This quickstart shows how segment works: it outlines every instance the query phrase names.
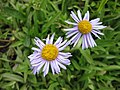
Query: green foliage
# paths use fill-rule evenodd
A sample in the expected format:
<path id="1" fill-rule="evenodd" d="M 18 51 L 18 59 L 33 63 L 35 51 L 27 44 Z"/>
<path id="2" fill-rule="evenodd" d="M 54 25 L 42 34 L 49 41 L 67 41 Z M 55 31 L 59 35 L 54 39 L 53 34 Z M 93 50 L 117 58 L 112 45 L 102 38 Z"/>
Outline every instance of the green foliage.
<path id="1" fill-rule="evenodd" d="M 120 88 L 120 4 L 119 0 L 1 0 L 0 3 L 0 90 L 119 90 Z M 28 57 L 32 52 L 31 48 L 35 45 L 33 40 L 35 36 L 39 37 L 41 39 L 46 38 L 48 34 L 56 33 L 55 39 L 60 36 L 65 37 L 65 33 L 62 29 L 70 26 L 63 21 L 70 19 L 72 20 L 69 15 L 71 10 L 76 11 L 79 9 L 83 14 L 88 10 L 90 11 L 91 19 L 99 17 L 104 25 L 108 27 L 101 31 L 106 35 L 101 36 L 101 40 L 97 39 L 95 40 L 98 46 L 90 49 L 83 50 L 80 48 L 75 48 L 70 50 L 71 46 L 67 47 L 66 51 L 70 51 L 72 54 L 74 56 L 70 58 L 71 62 L 71 66 L 67 66 L 67 70 L 62 70 L 61 68 L 61 73 L 57 75 L 53 75 L 50 70 L 48 75 L 44 78 L 42 72 L 34 76 L 30 68 L 30 63 Z"/>

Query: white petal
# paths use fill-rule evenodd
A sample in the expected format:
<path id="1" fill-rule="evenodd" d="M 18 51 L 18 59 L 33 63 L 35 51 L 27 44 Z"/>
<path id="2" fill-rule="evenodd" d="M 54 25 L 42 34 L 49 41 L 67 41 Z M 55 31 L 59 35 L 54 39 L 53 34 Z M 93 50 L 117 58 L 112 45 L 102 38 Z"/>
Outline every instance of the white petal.
<path id="1" fill-rule="evenodd" d="M 36 53 L 32 52 L 34 53 L 28 56 L 29 59 L 36 55 L 37 54 L 39 53 Z"/>
<path id="2" fill-rule="evenodd" d="M 94 22 L 89 22 L 93 25 L 91 26 L 94 26 L 102 24 L 102 22 L 96 22 L 98 23 Z"/>
<path id="3" fill-rule="evenodd" d="M 44 48 L 43 47 L 43 45 L 41 43 L 34 39 L 35 43 L 39 48 L 40 49 Z"/>
<path id="4" fill-rule="evenodd" d="M 46 40 L 46 44 L 49 44 L 50 43 L 49 34 Z"/>
<path id="5" fill-rule="evenodd" d="M 88 20 L 89 22 L 89 12 L 88 10 L 86 14 L 85 12 L 85 15 L 83 19 L 84 20 Z"/>
<path id="6" fill-rule="evenodd" d="M 40 58 L 38 59 L 33 59 L 30 63 L 32 64 L 30 65 L 36 64 L 41 62 L 43 60 Z"/>
<path id="7" fill-rule="evenodd" d="M 68 37 L 65 38 L 68 38 L 72 36 L 77 33 L 78 33 L 78 31 L 74 31 L 74 32 L 66 36 Z"/>
<path id="8" fill-rule="evenodd" d="M 77 39 L 77 37 L 81 34 L 78 33 L 69 40 L 72 41 L 75 39 Z"/>
<path id="9" fill-rule="evenodd" d="M 98 38 L 101 39 L 94 31 L 90 31 Z"/>
<path id="10" fill-rule="evenodd" d="M 60 68 L 59 67 L 56 60 L 54 60 L 53 65 L 54 65 L 54 69 L 57 74 L 60 72 Z"/>
<path id="11" fill-rule="evenodd" d="M 35 40 L 40 44 L 43 46 L 45 46 L 45 45 L 38 37 L 35 37 L 34 41 Z"/>
<path id="12" fill-rule="evenodd" d="M 65 21 L 66 23 L 74 25 L 78 25 L 79 24 L 75 23 L 69 21 Z"/>
<path id="13" fill-rule="evenodd" d="M 94 32 L 101 35 L 105 35 L 102 33 L 98 30 L 91 30 Z"/>
<path id="14" fill-rule="evenodd" d="M 98 26 L 93 26 L 93 29 L 102 29 L 107 27 L 105 26 L 102 25 Z"/>
<path id="15" fill-rule="evenodd" d="M 70 60 L 69 59 L 65 59 L 65 58 L 59 55 L 57 58 L 57 62 L 58 61 L 66 65 L 70 65 Z"/>
<path id="16" fill-rule="evenodd" d="M 72 56 L 71 53 L 69 53 L 59 52 L 59 55 L 65 58 L 68 58 Z"/>
<path id="17" fill-rule="evenodd" d="M 64 29 L 64 31 L 73 31 L 78 30 L 78 27 L 74 27 L 72 28 Z"/>
<path id="18" fill-rule="evenodd" d="M 82 20 L 82 16 L 80 12 L 80 10 L 78 10 L 78 12 L 77 10 L 78 16 L 79 18 L 81 22 Z"/>
<path id="19" fill-rule="evenodd" d="M 45 71 L 47 67 L 48 61 L 45 61 L 45 66 L 44 64 L 43 73 Z"/>
<path id="20" fill-rule="evenodd" d="M 30 55 L 27 57 L 31 60 L 30 61 L 36 58 L 36 57 L 40 57 L 40 54 L 38 53 L 34 54 L 34 53 Z"/>
<path id="21" fill-rule="evenodd" d="M 53 41 L 55 33 L 51 36 L 50 40 L 50 44 L 53 44 Z"/>
<path id="22" fill-rule="evenodd" d="M 54 75 L 55 73 L 54 67 L 55 67 L 53 63 L 53 61 L 50 62 L 51 66 L 52 72 Z"/>
<path id="23" fill-rule="evenodd" d="M 63 60 L 59 59 L 59 63 L 60 62 L 66 65 L 70 65 L 70 60 L 69 59 L 65 59 Z"/>
<path id="24" fill-rule="evenodd" d="M 37 72 L 39 72 L 41 68 L 42 68 L 45 63 L 45 61 L 41 61 L 43 62 L 40 62 L 38 68 L 37 67 Z"/>
<path id="25" fill-rule="evenodd" d="M 66 69 L 66 67 L 62 64 L 58 62 L 57 62 L 60 67 L 64 69 Z"/>
<path id="26" fill-rule="evenodd" d="M 76 42 L 77 38 L 80 35 L 77 33 L 75 36 L 72 37 L 69 41 L 71 42 L 70 45 L 71 45 Z M 77 35 L 77 36 L 76 36 Z"/>
<path id="27" fill-rule="evenodd" d="M 60 37 L 59 37 L 54 44 L 55 45 L 60 44 L 58 43 L 62 42 L 62 38 Z"/>
<path id="28" fill-rule="evenodd" d="M 73 46 L 74 48 L 78 42 L 79 41 L 82 34 L 79 34 L 79 35 L 76 40 L 76 41 Z"/>
<path id="29" fill-rule="evenodd" d="M 92 45 L 89 35 L 91 33 L 87 33 L 89 34 L 86 34 L 86 38 L 88 43 L 90 47 L 93 47 L 93 43 Z"/>
<path id="30" fill-rule="evenodd" d="M 38 67 L 34 67 L 32 73 L 33 71 L 34 76 L 36 74 L 37 70 L 36 68 Z"/>
<path id="31" fill-rule="evenodd" d="M 41 50 L 37 48 L 33 47 L 32 46 L 32 50 L 36 51 L 41 52 Z"/>
<path id="32" fill-rule="evenodd" d="M 91 20 L 90 23 L 98 23 L 100 20 L 100 18 L 98 18 Z"/>
<path id="33" fill-rule="evenodd" d="M 64 48 L 68 46 L 70 44 L 69 40 L 66 44 L 59 48 L 57 49 L 60 51 L 64 50 Z"/>
<path id="34" fill-rule="evenodd" d="M 87 40 L 86 35 L 83 35 L 84 45 L 85 43 L 85 48 L 88 48 L 88 44 L 86 38 Z"/>
<path id="35" fill-rule="evenodd" d="M 95 46 L 97 46 L 97 45 L 91 35 L 90 33 L 89 35 L 90 39 L 92 44 L 93 44 L 93 48 Z"/>
<path id="36" fill-rule="evenodd" d="M 69 31 L 64 35 L 68 35 L 76 31 L 77 31 L 79 30 L 75 30 L 73 31 Z"/>
<path id="37" fill-rule="evenodd" d="M 82 49 L 86 49 L 85 48 L 84 38 L 82 36 Z"/>
<path id="38" fill-rule="evenodd" d="M 66 39 L 65 41 L 58 45 L 56 45 L 58 48 L 64 45 L 67 41 Z"/>
<path id="39" fill-rule="evenodd" d="M 34 67 L 39 66 L 41 62 L 40 63 L 30 64 Z"/>
<path id="40" fill-rule="evenodd" d="M 73 13 L 69 15 L 78 23 L 79 21 L 79 20 L 73 11 L 70 12 Z"/>
<path id="41" fill-rule="evenodd" d="M 46 66 L 47 66 L 45 71 L 44 72 L 44 77 L 48 74 L 49 68 L 49 62 L 46 62 Z M 45 66 L 44 65 L 44 67 L 45 67 Z"/>

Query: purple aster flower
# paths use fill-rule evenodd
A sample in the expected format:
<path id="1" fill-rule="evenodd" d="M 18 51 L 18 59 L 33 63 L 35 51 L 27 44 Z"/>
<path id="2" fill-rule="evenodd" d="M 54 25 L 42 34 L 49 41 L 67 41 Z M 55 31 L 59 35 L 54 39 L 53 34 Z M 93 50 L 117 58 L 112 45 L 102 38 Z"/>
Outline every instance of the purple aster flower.
<path id="1" fill-rule="evenodd" d="M 68 58 L 72 56 L 71 53 L 67 52 L 66 53 L 61 51 L 65 49 L 64 48 L 70 44 L 71 43 L 66 41 L 68 40 L 63 41 L 62 37 L 59 37 L 55 43 L 53 43 L 54 35 L 54 33 L 50 38 L 48 34 L 48 36 L 45 40 L 46 42 L 45 44 L 38 38 L 37 37 L 34 39 L 35 43 L 38 47 L 38 48 L 33 47 L 32 50 L 34 50 L 33 54 L 32 54 L 29 56 L 28 57 L 30 60 L 31 66 L 33 67 L 31 67 L 33 71 L 34 74 L 39 73 L 40 70 L 42 69 L 43 73 L 44 71 L 44 75 L 45 77 L 48 73 L 50 66 L 53 74 L 58 73 L 56 74 L 60 73 L 60 68 L 66 69 L 66 66 L 64 65 L 70 65 L 70 60 Z M 43 67 L 43 70 L 42 68 Z"/>
<path id="2" fill-rule="evenodd" d="M 75 26 L 72 28 L 65 29 L 63 30 L 68 32 L 66 34 L 68 39 L 69 38 L 70 38 L 71 44 L 75 44 L 72 46 L 75 47 L 81 37 L 82 37 L 82 49 L 86 49 L 85 48 L 97 46 L 91 34 L 91 33 L 96 37 L 100 39 L 102 39 L 98 36 L 101 35 L 105 35 L 98 30 L 101 29 L 102 29 L 106 27 L 107 26 L 100 25 L 103 23 L 98 21 L 100 21 L 100 18 L 92 19 L 94 20 L 89 20 L 90 14 L 89 16 L 89 12 L 88 10 L 84 17 L 82 20 L 82 16 L 79 10 L 77 12 L 78 16 L 78 18 L 72 10 L 70 16 L 74 19 L 75 23 L 68 21 L 64 21 L 69 24 L 70 24 Z"/>

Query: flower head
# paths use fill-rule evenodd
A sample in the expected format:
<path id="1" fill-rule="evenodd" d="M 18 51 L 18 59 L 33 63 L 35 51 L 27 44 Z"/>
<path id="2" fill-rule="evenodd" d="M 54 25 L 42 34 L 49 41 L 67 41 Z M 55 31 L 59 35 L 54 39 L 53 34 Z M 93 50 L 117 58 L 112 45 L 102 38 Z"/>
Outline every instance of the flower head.
<path id="1" fill-rule="evenodd" d="M 57 75 L 60 71 L 60 67 L 64 69 L 66 69 L 66 66 L 64 65 L 70 65 L 70 60 L 68 58 L 72 56 L 71 53 L 67 52 L 67 53 L 61 51 L 65 49 L 64 48 L 70 44 L 71 43 L 66 41 L 68 40 L 63 41 L 62 38 L 63 37 L 59 37 L 55 43 L 53 43 L 54 35 L 54 33 L 50 38 L 48 34 L 48 37 L 45 39 L 46 43 L 45 45 L 40 39 L 36 37 L 34 40 L 35 40 L 35 44 L 39 47 L 37 48 L 33 47 L 32 50 L 34 50 L 33 54 L 32 54 L 29 56 L 27 57 L 31 60 L 30 61 L 33 71 L 34 74 L 39 73 L 39 72 L 42 68 L 43 67 L 44 76 L 46 76 L 48 73 L 50 65 L 51 66 L 52 72 L 53 74 L 57 73 Z"/>
<path id="2" fill-rule="evenodd" d="M 82 49 L 86 49 L 85 48 L 97 46 L 91 34 L 92 33 L 96 37 L 100 39 L 101 39 L 98 35 L 98 34 L 101 35 L 105 35 L 98 30 L 101 29 L 102 29 L 106 27 L 107 26 L 100 25 L 103 23 L 98 21 L 100 21 L 100 18 L 92 19 L 94 20 L 89 20 L 90 14 L 89 16 L 89 12 L 88 10 L 84 17 L 82 20 L 82 16 L 79 10 L 77 12 L 78 16 L 78 18 L 72 10 L 70 16 L 74 19 L 75 23 L 69 21 L 65 21 L 66 23 L 74 25 L 74 27 L 72 28 L 64 29 L 64 31 L 67 31 L 66 36 L 67 34 L 67 38 L 72 38 L 70 39 L 71 43 L 71 44 L 75 44 L 72 46 L 75 47 L 81 37 L 83 37 L 82 42 Z"/>

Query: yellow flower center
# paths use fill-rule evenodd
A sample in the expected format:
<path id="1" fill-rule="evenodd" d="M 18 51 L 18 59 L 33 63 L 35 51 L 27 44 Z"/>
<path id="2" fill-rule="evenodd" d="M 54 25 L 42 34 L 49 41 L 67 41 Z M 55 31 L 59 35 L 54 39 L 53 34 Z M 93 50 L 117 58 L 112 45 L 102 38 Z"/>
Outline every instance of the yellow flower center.
<path id="1" fill-rule="evenodd" d="M 78 23 L 78 27 L 79 31 L 83 34 L 87 34 L 88 33 L 92 30 L 92 26 L 90 22 L 86 20 L 84 20 Z"/>
<path id="2" fill-rule="evenodd" d="M 51 61 L 55 59 L 56 59 L 56 58 L 58 55 L 58 49 L 55 45 L 49 44 L 47 44 L 47 45 L 43 47 L 41 54 L 42 58 L 46 60 Z"/>

